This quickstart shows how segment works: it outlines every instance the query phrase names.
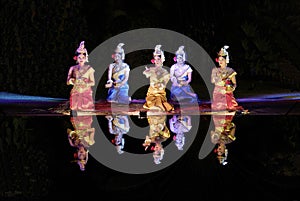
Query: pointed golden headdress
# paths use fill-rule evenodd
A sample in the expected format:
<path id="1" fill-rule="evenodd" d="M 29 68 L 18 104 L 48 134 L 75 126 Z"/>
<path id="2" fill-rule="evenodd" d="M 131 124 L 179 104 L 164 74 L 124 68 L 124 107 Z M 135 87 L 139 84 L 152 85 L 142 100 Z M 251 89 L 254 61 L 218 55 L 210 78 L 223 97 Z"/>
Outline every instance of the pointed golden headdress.
<path id="1" fill-rule="evenodd" d="M 230 47 L 226 45 L 225 46 L 221 48 L 221 49 L 218 53 L 219 58 L 221 56 L 226 58 L 226 63 L 229 63 L 229 52 L 228 54 L 227 49 Z"/>
<path id="2" fill-rule="evenodd" d="M 81 42 L 78 48 L 77 47 L 76 53 L 77 55 L 84 54 L 85 54 L 86 58 L 86 62 L 88 62 L 88 53 L 86 48 L 85 47 L 85 41 L 81 41 Z"/>

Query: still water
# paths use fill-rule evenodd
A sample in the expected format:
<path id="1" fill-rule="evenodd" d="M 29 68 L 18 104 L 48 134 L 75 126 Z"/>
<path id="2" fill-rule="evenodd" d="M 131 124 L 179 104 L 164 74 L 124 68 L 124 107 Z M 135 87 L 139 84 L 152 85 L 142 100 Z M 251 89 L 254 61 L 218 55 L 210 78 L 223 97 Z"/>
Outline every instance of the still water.
<path id="1" fill-rule="evenodd" d="M 125 115 L 73 116 L 8 116 L 1 114 L 1 126 L 0 147 L 1 153 L 0 196 L 2 200 L 74 200 L 83 198 L 87 200 L 108 198 L 112 200 L 158 200 L 181 199 L 190 200 L 192 194 L 195 200 L 252 200 L 260 198 L 270 200 L 299 200 L 300 180 L 300 160 L 299 145 L 300 117 L 296 115 L 204 115 L 198 116 L 192 115 L 129 116 Z M 85 151 L 80 152 L 77 146 L 80 141 Z M 218 145 L 221 140 L 224 144 L 218 150 Z"/>

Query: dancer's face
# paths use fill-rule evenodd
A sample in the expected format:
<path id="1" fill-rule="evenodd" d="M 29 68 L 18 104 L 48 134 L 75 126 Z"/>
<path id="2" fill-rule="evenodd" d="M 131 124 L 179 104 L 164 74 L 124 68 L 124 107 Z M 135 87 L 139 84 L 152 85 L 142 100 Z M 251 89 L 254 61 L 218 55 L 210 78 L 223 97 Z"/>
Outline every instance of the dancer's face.
<path id="1" fill-rule="evenodd" d="M 156 67 L 157 66 L 161 66 L 162 64 L 161 56 L 159 55 L 155 55 L 154 58 Z"/>
<path id="2" fill-rule="evenodd" d="M 177 55 L 176 58 L 177 63 L 179 64 L 183 64 L 184 63 L 183 56 L 181 55 Z"/>
<path id="3" fill-rule="evenodd" d="M 225 58 L 220 56 L 219 58 L 218 56 L 218 62 L 220 67 L 226 67 L 227 63 L 226 65 L 226 59 Z"/>
<path id="4" fill-rule="evenodd" d="M 77 56 L 77 60 L 78 64 L 83 65 L 86 61 L 86 56 L 82 54 Z"/>
<path id="5" fill-rule="evenodd" d="M 122 57 L 120 53 L 115 53 L 114 55 L 114 59 L 116 62 L 120 62 L 122 59 Z"/>

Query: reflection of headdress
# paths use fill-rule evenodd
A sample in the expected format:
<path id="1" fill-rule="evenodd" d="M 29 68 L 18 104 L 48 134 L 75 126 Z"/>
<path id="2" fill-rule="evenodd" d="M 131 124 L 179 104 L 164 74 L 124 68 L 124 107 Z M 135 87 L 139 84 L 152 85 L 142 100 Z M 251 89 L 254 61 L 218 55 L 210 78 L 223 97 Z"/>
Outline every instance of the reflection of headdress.
<path id="1" fill-rule="evenodd" d="M 229 162 L 225 161 L 227 160 L 228 153 L 228 149 L 225 149 L 225 153 L 223 155 L 217 156 L 218 160 L 219 160 L 220 164 L 225 165 Z"/>
<path id="2" fill-rule="evenodd" d="M 226 57 L 226 63 L 229 63 L 229 53 L 225 50 L 229 48 L 230 47 L 225 45 L 222 49 L 221 47 L 221 49 L 218 53 L 218 56 Z"/>
<path id="3" fill-rule="evenodd" d="M 84 171 L 88 160 L 89 151 L 87 150 L 86 149 L 86 154 L 85 159 L 79 159 L 77 154 L 78 153 L 74 154 L 75 160 L 76 158 L 77 163 L 79 166 L 81 171 Z"/>
<path id="4" fill-rule="evenodd" d="M 183 147 L 185 143 L 185 138 L 184 133 L 179 133 L 175 135 L 174 134 L 173 140 L 175 140 L 175 145 L 177 146 L 178 150 L 183 150 Z"/>
<path id="5" fill-rule="evenodd" d="M 122 60 L 126 59 L 125 58 L 124 48 L 123 50 L 122 46 L 124 46 L 124 43 L 119 43 L 115 50 L 115 53 L 117 53 L 121 55 Z"/>
<path id="6" fill-rule="evenodd" d="M 153 56 L 160 55 L 161 57 L 162 62 L 166 61 L 165 60 L 164 52 L 161 50 L 161 45 L 156 45 L 155 47 L 155 51 L 153 52 Z"/>
<path id="7" fill-rule="evenodd" d="M 184 49 L 184 46 L 180 46 L 176 52 L 175 54 L 177 55 L 175 56 L 182 55 L 184 61 L 186 61 L 186 54 L 183 49 Z"/>
<path id="8" fill-rule="evenodd" d="M 86 58 L 86 62 L 88 62 L 88 53 L 86 48 L 85 47 L 85 41 L 81 41 L 80 45 L 79 46 L 76 51 L 76 55 L 85 54 Z"/>
<path id="9" fill-rule="evenodd" d="M 162 159 L 163 159 L 164 151 L 164 150 L 162 147 L 161 150 L 154 152 L 153 153 L 154 163 L 156 164 L 160 164 Z"/>

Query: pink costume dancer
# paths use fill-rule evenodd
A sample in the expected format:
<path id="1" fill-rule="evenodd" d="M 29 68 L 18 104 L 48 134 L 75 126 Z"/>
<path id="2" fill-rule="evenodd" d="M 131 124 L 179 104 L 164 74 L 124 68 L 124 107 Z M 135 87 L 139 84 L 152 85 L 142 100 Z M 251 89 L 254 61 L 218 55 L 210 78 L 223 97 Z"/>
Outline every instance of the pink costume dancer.
<path id="1" fill-rule="evenodd" d="M 211 142 L 217 146 L 218 147 L 213 150 L 217 154 L 217 158 L 220 164 L 224 165 L 228 164 L 227 163 L 228 150 L 226 146 L 230 143 L 236 140 L 235 133 L 236 127 L 234 123 L 232 122 L 234 115 L 213 115 L 213 120 L 215 125 L 215 129 L 211 131 Z"/>
<path id="2" fill-rule="evenodd" d="M 211 106 L 212 110 L 237 110 L 243 108 L 239 106 L 234 96 L 233 92 L 237 86 L 236 79 L 235 75 L 237 74 L 234 69 L 226 66 L 229 62 L 229 53 L 225 50 L 229 48 L 228 46 L 225 46 L 219 51 L 217 60 L 219 64 L 219 67 L 214 67 L 212 70 L 211 77 L 211 81 L 214 85 L 213 98 Z"/>
<path id="3" fill-rule="evenodd" d="M 94 74 L 95 70 L 89 65 L 85 63 L 88 62 L 88 54 L 86 49 L 84 45 L 84 41 L 83 40 L 80 44 L 79 48 L 76 50 L 74 58 L 76 60 L 77 64 L 78 65 L 71 66 L 68 73 L 67 81 L 67 85 L 73 85 L 73 87 L 70 93 L 70 109 L 73 110 L 85 111 L 94 110 L 94 103 L 92 95 L 93 93 L 92 88 L 95 84 Z"/>
<path id="4" fill-rule="evenodd" d="M 74 137 L 78 139 L 82 145 L 84 145 L 87 149 L 95 143 L 94 137 L 95 133 L 95 129 L 96 128 L 92 127 L 93 117 L 88 115 L 83 115 L 85 116 L 81 116 L 71 117 L 70 120 L 75 130 L 69 132 L 69 135 L 71 138 Z"/>

